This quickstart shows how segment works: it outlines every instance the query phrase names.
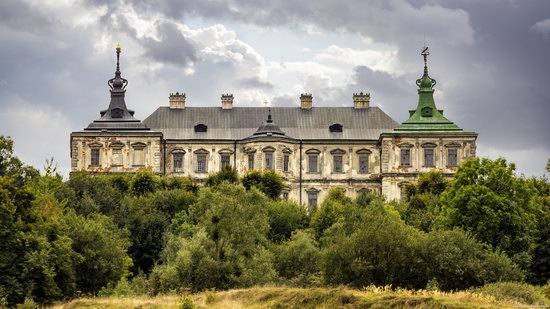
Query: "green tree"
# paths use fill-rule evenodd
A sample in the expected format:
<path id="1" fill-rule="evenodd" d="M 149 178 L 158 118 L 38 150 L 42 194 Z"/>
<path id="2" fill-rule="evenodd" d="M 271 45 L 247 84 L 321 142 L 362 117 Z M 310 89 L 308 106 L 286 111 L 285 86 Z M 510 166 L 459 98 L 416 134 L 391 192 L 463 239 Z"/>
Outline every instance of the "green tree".
<path id="1" fill-rule="evenodd" d="M 542 206 L 542 214 L 538 218 L 538 235 L 533 255 L 533 259 L 530 271 L 529 281 L 534 284 L 542 285 L 550 281 L 550 183 L 546 177 L 531 178 L 530 180 L 537 190 L 539 194 L 537 198 Z"/>
<path id="2" fill-rule="evenodd" d="M 274 242 L 281 242 L 289 239 L 295 230 L 304 228 L 308 226 L 308 217 L 305 209 L 296 203 L 291 201 L 273 201 L 269 203 L 268 209 L 269 223 L 270 227 L 268 235 L 269 239 Z"/>
<path id="3" fill-rule="evenodd" d="M 321 256 L 319 246 L 310 233 L 302 230 L 297 230 L 292 234 L 292 238 L 290 240 L 275 246 L 274 250 L 275 254 L 274 262 L 275 268 L 280 276 L 287 279 L 294 279 L 302 283 L 310 284 L 314 276 L 320 271 L 319 262 Z"/>
<path id="4" fill-rule="evenodd" d="M 475 158 L 464 162 L 459 168 L 454 178 L 441 196 L 442 209 L 436 223 L 438 227 L 448 228 L 459 227 L 472 233 L 478 239 L 509 255 L 513 260 L 525 270 L 531 263 L 531 254 L 534 248 L 537 232 L 536 219 L 541 213 L 541 207 L 536 198 L 537 193 L 532 183 L 514 174 L 515 166 L 507 163 L 505 159 L 501 158 L 495 160 Z"/>
<path id="5" fill-rule="evenodd" d="M 127 275 L 128 269 L 133 262 L 126 252 L 129 245 L 127 237 L 127 232 L 118 228 L 114 222 L 109 217 L 99 214 L 91 214 L 87 218 L 77 214 L 73 211 L 69 211 L 65 217 L 65 220 L 68 227 L 68 234 L 72 241 L 73 250 L 81 256 L 82 260 L 76 267 L 76 278 L 78 287 L 83 293 L 95 295 L 103 287 L 110 285 L 115 285 L 123 277 Z"/>
<path id="6" fill-rule="evenodd" d="M 204 183 L 208 186 L 215 186 L 221 184 L 222 182 L 237 183 L 239 182 L 239 179 L 238 174 L 236 169 L 231 166 L 227 165 L 222 167 L 222 168 L 219 172 L 209 175 Z"/>
<path id="7" fill-rule="evenodd" d="M 261 171 L 255 171 L 255 170 L 247 173 L 242 179 L 243 186 L 248 190 L 255 187 L 262 192 L 272 199 L 278 199 L 284 187 L 284 183 L 282 177 L 273 170 Z"/>
<path id="8" fill-rule="evenodd" d="M 134 194 L 139 196 L 156 191 L 160 186 L 160 177 L 149 170 L 139 170 L 133 177 L 132 182 L 132 190 Z"/>
<path id="9" fill-rule="evenodd" d="M 163 263 L 156 266 L 151 276 L 156 291 L 176 290 L 187 287 L 196 290 L 211 288 L 225 289 L 232 287 L 249 286 L 253 284 L 268 282 L 275 277 L 270 254 L 265 248 L 269 226 L 267 211 L 269 200 L 255 188 L 247 191 L 240 185 L 223 183 L 214 188 L 205 187 L 199 191 L 196 203 L 190 206 L 186 226 L 188 230 L 174 236 L 168 236 L 168 242 L 162 254 Z"/>
<path id="10" fill-rule="evenodd" d="M 318 240 L 323 236 L 326 230 L 339 220 L 345 218 L 352 219 L 350 218 L 358 216 L 359 210 L 349 197 L 345 197 L 345 192 L 339 188 L 331 188 L 327 197 L 322 203 L 320 208 L 313 213 L 311 220 L 311 228 L 313 229 L 315 238 Z"/>

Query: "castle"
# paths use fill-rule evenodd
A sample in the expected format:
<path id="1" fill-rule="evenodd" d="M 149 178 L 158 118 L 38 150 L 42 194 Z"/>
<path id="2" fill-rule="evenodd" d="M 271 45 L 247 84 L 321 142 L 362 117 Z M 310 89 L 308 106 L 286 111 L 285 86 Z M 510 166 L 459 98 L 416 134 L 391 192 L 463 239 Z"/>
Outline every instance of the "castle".
<path id="1" fill-rule="evenodd" d="M 391 199 L 401 198 L 403 184 L 414 182 L 419 173 L 436 169 L 451 177 L 462 161 L 475 156 L 477 133 L 464 131 L 443 115 L 443 110 L 437 109 L 433 95 L 436 81 L 429 76 L 427 64 L 428 49 L 424 48 L 424 74 L 417 82 L 419 99 L 416 109 L 409 111 L 410 118 L 400 125 L 378 107 L 370 106 L 370 93 L 353 93 L 353 107 L 314 107 L 312 94 L 301 94 L 299 107 L 234 107 L 232 94 L 222 94 L 220 107 L 186 107 L 186 93 L 174 93 L 169 95 L 169 106 L 161 106 L 143 121 L 136 119 L 125 103 L 127 80 L 122 78 L 119 64 L 121 50 L 118 44 L 115 77 L 109 80 L 111 100 L 107 109 L 100 112 L 100 118 L 89 124 L 84 130 L 71 133 L 71 171 L 85 171 L 97 173 L 129 173 L 146 168 L 163 175 L 189 176 L 199 181 L 227 165 L 233 166 L 241 175 L 251 170 L 276 170 L 285 180 L 286 185 L 281 198 L 294 200 L 312 209 L 324 199 L 330 187 L 341 187 L 351 197 L 363 192 L 377 192 Z"/>

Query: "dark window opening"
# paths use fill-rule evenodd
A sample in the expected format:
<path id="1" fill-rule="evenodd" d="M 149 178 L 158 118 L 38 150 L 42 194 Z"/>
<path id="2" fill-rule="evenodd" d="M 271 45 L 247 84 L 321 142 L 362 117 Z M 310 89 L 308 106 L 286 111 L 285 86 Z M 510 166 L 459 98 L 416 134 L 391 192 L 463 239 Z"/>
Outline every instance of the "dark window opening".
<path id="1" fill-rule="evenodd" d="M 265 168 L 270 170 L 273 169 L 273 152 L 266 152 L 265 155 Z"/>
<path id="2" fill-rule="evenodd" d="M 425 150 L 424 148 L 424 162 L 426 167 L 433 167 L 434 165 L 434 149 L 430 148 L 426 148 Z"/>
<path id="3" fill-rule="evenodd" d="M 312 191 L 311 191 L 307 193 L 308 197 L 308 211 L 309 213 L 313 212 L 316 208 L 317 206 L 317 202 L 318 192 Z"/>
<path id="4" fill-rule="evenodd" d="M 95 149 L 91 149 L 91 166 L 98 167 L 96 166 L 100 166 L 100 149 L 98 148 L 93 148 Z"/>
<path id="5" fill-rule="evenodd" d="M 183 153 L 176 153 L 174 154 L 173 155 L 173 168 L 174 172 L 182 172 L 183 168 Z"/>
<path id="6" fill-rule="evenodd" d="M 368 155 L 363 155 L 359 156 L 359 172 L 362 173 L 368 173 Z"/>
<path id="7" fill-rule="evenodd" d="M 343 156 L 341 155 L 334 155 L 333 159 L 334 163 L 334 167 L 333 168 L 334 172 L 339 173 L 343 172 Z"/>
<path id="8" fill-rule="evenodd" d="M 206 154 L 197 154 L 197 172 L 200 173 L 206 173 Z"/>
<path id="9" fill-rule="evenodd" d="M 248 168 L 249 170 L 253 170 L 254 168 L 254 153 L 249 153 L 248 156 Z"/>
<path id="10" fill-rule="evenodd" d="M 226 166 L 230 166 L 230 155 L 228 154 L 222 154 L 221 157 L 221 166 L 222 168 Z"/>
<path id="11" fill-rule="evenodd" d="M 318 155 L 316 154 L 312 154 L 308 155 L 308 170 L 310 173 L 314 173 L 318 172 Z"/>
<path id="12" fill-rule="evenodd" d="M 332 133 L 339 133 L 343 132 L 343 126 L 340 124 L 334 124 L 330 126 L 329 127 L 329 131 Z"/>
<path id="13" fill-rule="evenodd" d="M 400 162 L 402 166 L 410 166 L 410 149 L 401 149 L 401 157 Z"/>
<path id="14" fill-rule="evenodd" d="M 197 132 L 207 132 L 207 126 L 203 124 L 198 124 L 194 126 L 194 131 Z"/>
<path id="15" fill-rule="evenodd" d="M 289 170 L 289 155 L 287 154 L 285 154 L 283 158 L 283 170 L 284 172 L 288 172 Z"/>
<path id="16" fill-rule="evenodd" d="M 451 167 L 456 167 L 458 164 L 458 152 L 456 148 L 452 149 L 448 149 L 448 166 Z"/>

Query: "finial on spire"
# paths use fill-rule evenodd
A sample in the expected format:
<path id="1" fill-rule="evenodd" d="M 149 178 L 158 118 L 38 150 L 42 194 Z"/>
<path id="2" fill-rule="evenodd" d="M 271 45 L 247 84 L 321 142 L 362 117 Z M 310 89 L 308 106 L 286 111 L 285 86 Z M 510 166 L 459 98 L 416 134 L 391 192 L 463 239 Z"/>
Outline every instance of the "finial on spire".
<path id="1" fill-rule="evenodd" d="M 117 65 L 116 70 L 115 74 L 116 73 L 120 74 L 120 67 L 119 62 L 121 50 L 121 47 L 119 43 L 117 43 L 115 49 L 116 49 L 117 59 Z"/>
<path id="2" fill-rule="evenodd" d="M 271 123 L 273 122 L 271 112 L 271 107 L 269 107 L 268 110 L 268 116 L 267 123 Z"/>
<path id="3" fill-rule="evenodd" d="M 427 56 L 430 54 L 428 46 L 425 45 L 422 49 L 421 55 L 425 58 L 424 59 L 425 67 L 427 67 Z"/>

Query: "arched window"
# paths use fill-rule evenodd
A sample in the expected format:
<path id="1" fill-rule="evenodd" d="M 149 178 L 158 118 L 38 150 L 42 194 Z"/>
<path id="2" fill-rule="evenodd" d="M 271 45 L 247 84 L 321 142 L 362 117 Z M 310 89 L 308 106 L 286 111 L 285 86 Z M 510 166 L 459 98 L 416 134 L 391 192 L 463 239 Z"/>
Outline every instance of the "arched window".
<path id="1" fill-rule="evenodd" d="M 337 124 L 333 124 L 329 126 L 329 131 L 332 133 L 339 133 L 343 132 L 343 126 L 341 124 L 335 123 Z"/>
<path id="2" fill-rule="evenodd" d="M 204 124 L 198 124 L 194 126 L 194 131 L 197 132 L 207 132 L 207 126 Z"/>

